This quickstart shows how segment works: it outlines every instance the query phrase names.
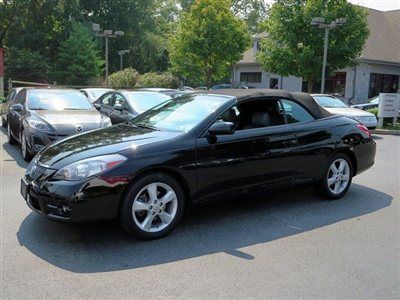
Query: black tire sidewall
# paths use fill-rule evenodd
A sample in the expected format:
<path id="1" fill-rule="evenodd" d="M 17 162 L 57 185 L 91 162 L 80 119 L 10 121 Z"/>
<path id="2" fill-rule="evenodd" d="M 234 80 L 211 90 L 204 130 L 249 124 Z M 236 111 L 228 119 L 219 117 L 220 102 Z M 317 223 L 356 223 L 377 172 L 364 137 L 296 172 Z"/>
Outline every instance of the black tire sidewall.
<path id="1" fill-rule="evenodd" d="M 163 237 L 173 230 L 179 222 L 183 214 L 185 206 L 185 199 L 183 190 L 179 183 L 172 177 L 163 173 L 150 173 L 138 179 L 134 179 L 135 182 L 130 186 L 122 198 L 119 210 L 119 219 L 122 227 L 129 233 L 141 239 L 155 239 Z M 144 187 L 153 182 L 161 182 L 170 186 L 176 194 L 178 203 L 177 212 L 174 219 L 168 227 L 158 232 L 148 232 L 141 230 L 135 223 L 132 214 L 132 208 L 133 202 L 136 196 L 141 190 Z"/>
<path id="2" fill-rule="evenodd" d="M 27 142 L 26 136 L 24 130 L 22 130 L 21 133 L 21 150 L 23 158 L 25 161 L 29 162 L 32 158 L 31 152 L 30 152 L 28 143 Z M 22 150 L 22 142 L 23 138 L 25 139 L 25 143 L 26 151 L 25 156 Z"/>
<path id="3" fill-rule="evenodd" d="M 328 199 L 333 200 L 339 199 L 343 197 L 347 192 L 350 187 L 352 182 L 353 172 L 353 167 L 351 161 L 347 155 L 342 153 L 338 153 L 330 158 L 323 174 L 323 177 L 320 188 L 321 195 Z M 344 159 L 348 163 L 350 170 L 350 174 L 349 181 L 346 187 L 341 193 L 337 194 L 332 193 L 329 188 L 327 180 L 328 180 L 328 176 L 327 176 L 330 168 L 333 162 L 337 160 L 338 159 Z"/>

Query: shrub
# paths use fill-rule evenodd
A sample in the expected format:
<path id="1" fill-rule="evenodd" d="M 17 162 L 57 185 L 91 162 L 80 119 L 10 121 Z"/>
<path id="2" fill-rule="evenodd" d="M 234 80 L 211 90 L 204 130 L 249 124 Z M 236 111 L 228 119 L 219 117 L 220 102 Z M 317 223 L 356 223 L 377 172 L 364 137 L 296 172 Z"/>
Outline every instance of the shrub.
<path id="1" fill-rule="evenodd" d="M 108 77 L 108 85 L 112 88 L 134 88 L 138 79 L 139 74 L 135 69 L 131 68 L 127 68 L 123 70 L 116 72 L 112 74 Z"/>
<path id="2" fill-rule="evenodd" d="M 180 83 L 178 78 L 170 73 L 166 72 L 164 73 L 160 73 L 150 72 L 139 76 L 138 83 L 140 87 L 152 88 L 156 87 L 161 88 L 172 88 L 174 89 L 179 87 Z"/>
<path id="3" fill-rule="evenodd" d="M 376 117 L 378 114 L 378 108 L 370 108 L 372 109 L 368 109 L 367 111 L 375 115 Z"/>

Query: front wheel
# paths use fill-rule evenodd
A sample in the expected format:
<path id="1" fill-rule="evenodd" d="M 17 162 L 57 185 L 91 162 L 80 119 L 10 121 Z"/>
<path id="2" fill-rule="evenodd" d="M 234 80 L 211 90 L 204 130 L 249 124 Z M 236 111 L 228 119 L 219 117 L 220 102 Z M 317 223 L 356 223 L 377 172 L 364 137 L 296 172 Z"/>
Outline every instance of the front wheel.
<path id="1" fill-rule="evenodd" d="M 32 156 L 29 150 L 26 138 L 24 131 L 21 131 L 21 147 L 23 159 L 28 162 L 32 159 Z"/>
<path id="2" fill-rule="evenodd" d="M 332 200 L 338 199 L 344 196 L 348 190 L 351 184 L 352 180 L 353 169 L 352 164 L 350 160 L 347 155 L 341 153 L 336 155 L 329 159 L 327 166 L 324 172 L 324 175 L 321 182 L 313 188 L 317 193 L 325 198 Z"/>
<path id="3" fill-rule="evenodd" d="M 13 137 L 11 131 L 10 125 L 8 122 L 7 127 L 7 139 L 9 144 L 11 145 L 15 145 L 17 144 L 17 140 Z"/>
<path id="4" fill-rule="evenodd" d="M 156 239 L 164 236 L 175 228 L 182 216 L 185 202 L 183 190 L 179 184 L 174 178 L 162 173 L 153 173 L 145 176 L 137 180 L 133 186 L 126 193 L 122 200 L 119 212 L 119 217 L 122 227 L 129 233 L 143 239 Z"/>

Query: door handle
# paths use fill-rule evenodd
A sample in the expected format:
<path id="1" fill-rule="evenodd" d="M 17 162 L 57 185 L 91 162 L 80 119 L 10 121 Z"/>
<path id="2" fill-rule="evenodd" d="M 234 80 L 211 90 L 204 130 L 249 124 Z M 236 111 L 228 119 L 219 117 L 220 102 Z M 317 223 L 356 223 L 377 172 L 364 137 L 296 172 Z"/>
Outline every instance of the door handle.
<path id="1" fill-rule="evenodd" d="M 283 144 L 285 147 L 293 147 L 297 145 L 297 144 L 296 140 L 291 140 L 287 141 L 284 141 Z"/>

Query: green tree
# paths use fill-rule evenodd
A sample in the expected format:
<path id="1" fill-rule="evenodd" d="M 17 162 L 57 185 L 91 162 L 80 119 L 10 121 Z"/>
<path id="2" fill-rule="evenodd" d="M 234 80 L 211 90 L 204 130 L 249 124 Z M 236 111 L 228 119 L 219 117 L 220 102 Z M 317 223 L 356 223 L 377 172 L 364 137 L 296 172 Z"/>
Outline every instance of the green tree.
<path id="1" fill-rule="evenodd" d="M 6 73 L 8 77 L 14 80 L 32 81 L 37 82 L 46 82 L 47 77 L 49 70 L 49 64 L 47 59 L 39 53 L 35 51 L 31 51 L 27 49 L 20 49 L 13 47 L 6 49 L 5 61 Z"/>
<path id="2" fill-rule="evenodd" d="M 188 78 L 192 76 L 201 76 L 208 87 L 213 82 L 224 77 L 234 63 L 240 59 L 243 53 L 250 44 L 250 37 L 244 22 L 234 16 L 230 8 L 230 0 L 197 0 L 192 6 L 188 13 L 183 13 L 176 31 L 172 36 L 170 43 L 170 57 L 172 66 L 175 71 L 182 76 Z"/>
<path id="3" fill-rule="evenodd" d="M 261 49 L 258 53 L 258 59 L 265 70 L 285 76 L 291 75 L 301 77 L 307 81 L 309 93 L 314 83 L 320 78 L 322 66 L 324 30 L 311 26 L 310 22 L 313 17 L 324 17 L 327 22 L 331 22 L 339 18 L 346 18 L 347 22 L 344 26 L 331 30 L 329 36 L 328 65 L 330 70 L 335 70 L 355 64 L 355 58 L 359 56 L 369 34 L 366 11 L 360 7 L 351 4 L 344 0 L 277 0 L 270 9 L 268 18 L 260 27 L 268 33 L 268 37 L 261 42 Z"/>
<path id="4" fill-rule="evenodd" d="M 110 75 L 108 79 L 109 86 L 113 88 L 134 88 L 138 79 L 139 75 L 137 71 L 131 68 L 126 68 L 126 69 L 116 72 Z"/>
<path id="5" fill-rule="evenodd" d="M 75 23 L 72 27 L 69 37 L 65 40 L 61 42 L 57 59 L 57 68 L 55 72 L 56 77 L 60 83 L 83 85 L 87 84 L 89 80 L 100 75 L 102 70 L 103 62 L 100 58 L 96 46 L 93 35 L 87 27 L 79 23 Z"/>

